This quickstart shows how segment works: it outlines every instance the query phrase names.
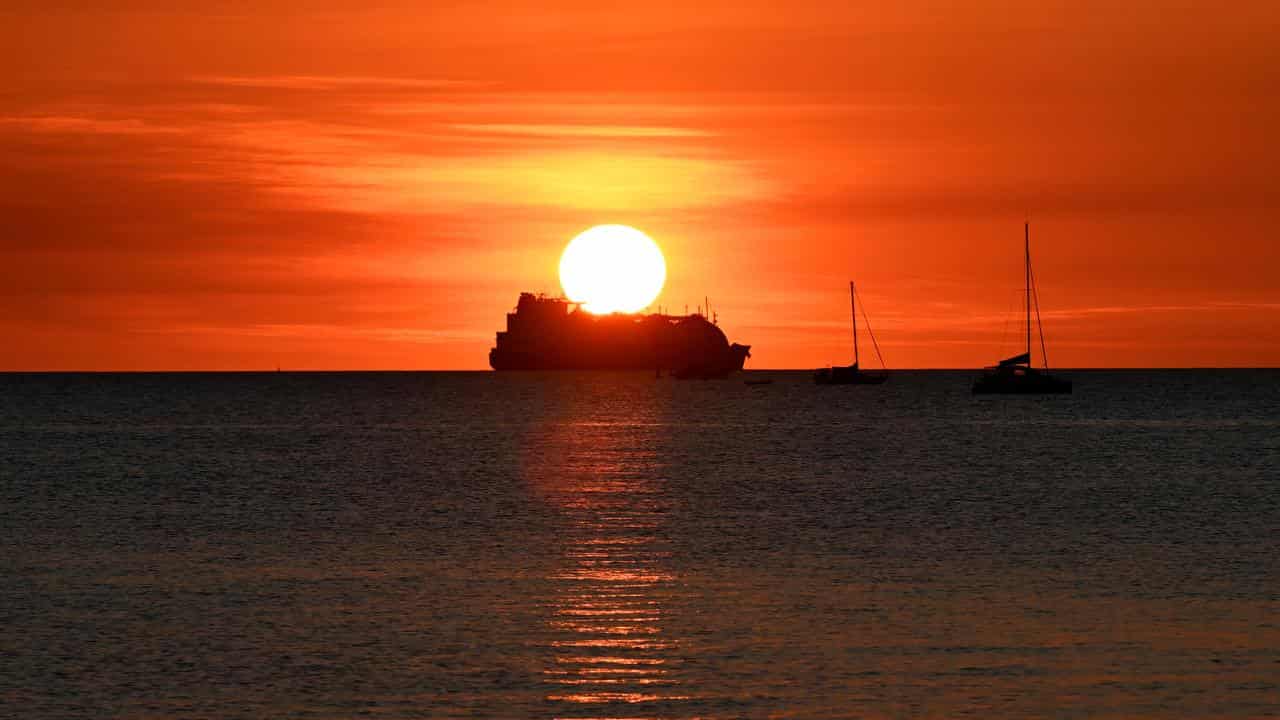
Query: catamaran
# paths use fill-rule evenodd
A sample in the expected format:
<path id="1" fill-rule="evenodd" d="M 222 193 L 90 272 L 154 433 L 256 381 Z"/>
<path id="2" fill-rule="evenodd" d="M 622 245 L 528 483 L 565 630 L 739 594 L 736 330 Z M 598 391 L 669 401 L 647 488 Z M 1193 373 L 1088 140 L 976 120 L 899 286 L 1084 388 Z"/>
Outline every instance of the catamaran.
<path id="1" fill-rule="evenodd" d="M 984 374 L 973 383 L 972 391 L 976 394 L 1063 394 L 1072 392 L 1072 382 L 1066 379 L 1054 377 L 1048 373 L 1048 363 L 1036 289 L 1029 251 L 1029 222 L 1024 227 L 1024 257 L 1026 325 L 1026 341 L 1024 353 L 999 361 L 997 365 L 984 368 Z M 1033 304 L 1042 353 L 1043 369 L 1034 368 L 1032 363 L 1031 320 Z"/>
<path id="2" fill-rule="evenodd" d="M 887 370 L 864 309 L 863 313 L 867 328 L 881 365 L 881 371 L 868 371 L 860 369 L 858 343 L 856 289 L 854 283 L 850 281 L 850 291 L 853 337 L 854 362 L 848 366 L 834 366 L 816 370 L 814 374 L 815 383 L 825 385 L 867 385 L 884 383 L 888 378 Z"/>

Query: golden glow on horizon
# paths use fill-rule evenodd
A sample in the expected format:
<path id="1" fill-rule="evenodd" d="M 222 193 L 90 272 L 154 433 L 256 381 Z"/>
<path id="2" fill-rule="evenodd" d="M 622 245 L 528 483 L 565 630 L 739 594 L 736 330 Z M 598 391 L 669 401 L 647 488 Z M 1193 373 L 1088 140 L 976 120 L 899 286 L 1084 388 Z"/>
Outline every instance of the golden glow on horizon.
<path id="1" fill-rule="evenodd" d="M 611 224 L 592 227 L 572 239 L 562 254 L 559 270 L 562 288 L 570 300 L 583 303 L 583 308 L 591 313 L 636 312 L 650 305 L 658 297 L 666 278 L 666 265 L 661 251 L 655 242 L 642 232 L 628 226 Z"/>

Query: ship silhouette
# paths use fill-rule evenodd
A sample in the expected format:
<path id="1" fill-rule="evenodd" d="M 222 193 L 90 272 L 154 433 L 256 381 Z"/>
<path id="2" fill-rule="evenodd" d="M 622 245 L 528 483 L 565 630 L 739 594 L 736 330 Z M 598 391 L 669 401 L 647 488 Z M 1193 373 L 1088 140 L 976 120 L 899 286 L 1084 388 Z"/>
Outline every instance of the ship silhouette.
<path id="1" fill-rule="evenodd" d="M 996 365 L 984 369 L 984 374 L 975 380 L 971 390 L 975 394 L 1071 394 L 1073 385 L 1071 380 L 1050 375 L 1040 314 L 1034 271 L 1032 267 L 1029 248 L 1029 222 L 1024 227 L 1024 253 L 1026 332 L 1024 353 L 1001 360 Z M 1041 343 L 1041 355 L 1044 370 L 1035 368 L 1032 363 L 1032 311 L 1033 307 Z"/>
<path id="2" fill-rule="evenodd" d="M 489 355 L 490 366 L 496 370 L 643 370 L 669 374 L 678 378 L 717 378 L 741 369 L 750 352 L 750 346 L 729 342 L 723 331 L 703 314 L 670 315 L 662 313 L 596 315 L 563 298 L 521 292 L 515 311 L 507 314 L 506 330 L 496 332 L 496 342 Z"/>

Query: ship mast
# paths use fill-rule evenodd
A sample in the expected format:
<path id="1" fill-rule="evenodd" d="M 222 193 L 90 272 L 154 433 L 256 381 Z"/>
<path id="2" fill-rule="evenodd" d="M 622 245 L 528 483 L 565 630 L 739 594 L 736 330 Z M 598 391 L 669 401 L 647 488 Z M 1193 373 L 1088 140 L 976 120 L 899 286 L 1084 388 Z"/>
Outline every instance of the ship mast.
<path id="1" fill-rule="evenodd" d="M 1024 263 L 1026 294 L 1026 348 L 1027 364 L 1029 368 L 1032 364 L 1030 355 L 1031 351 L 1031 305 L 1032 301 L 1031 292 L 1031 269 L 1029 253 L 1029 222 L 1024 222 Z"/>
<path id="2" fill-rule="evenodd" d="M 851 316 L 852 318 L 853 339 L 854 355 L 854 366 L 857 367 L 859 363 L 858 340 L 857 336 L 856 317 L 855 292 L 854 282 L 850 281 Z"/>

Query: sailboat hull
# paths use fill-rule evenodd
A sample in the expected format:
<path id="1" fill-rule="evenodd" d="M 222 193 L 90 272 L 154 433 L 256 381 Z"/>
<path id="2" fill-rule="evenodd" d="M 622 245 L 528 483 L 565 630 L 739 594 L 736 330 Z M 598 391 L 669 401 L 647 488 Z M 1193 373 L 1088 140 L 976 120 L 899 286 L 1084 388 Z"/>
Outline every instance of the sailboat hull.
<path id="1" fill-rule="evenodd" d="M 820 385 L 878 385 L 887 381 L 889 375 L 885 372 L 874 372 L 864 371 L 856 367 L 837 367 L 822 368 L 814 372 L 814 382 Z"/>
<path id="2" fill-rule="evenodd" d="M 1072 394 L 1072 381 L 1025 368 L 1019 368 L 1015 371 L 1007 371 L 1001 368 L 979 377 L 974 383 L 972 390 L 973 394 Z"/>

